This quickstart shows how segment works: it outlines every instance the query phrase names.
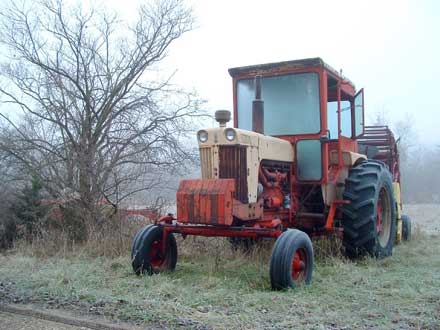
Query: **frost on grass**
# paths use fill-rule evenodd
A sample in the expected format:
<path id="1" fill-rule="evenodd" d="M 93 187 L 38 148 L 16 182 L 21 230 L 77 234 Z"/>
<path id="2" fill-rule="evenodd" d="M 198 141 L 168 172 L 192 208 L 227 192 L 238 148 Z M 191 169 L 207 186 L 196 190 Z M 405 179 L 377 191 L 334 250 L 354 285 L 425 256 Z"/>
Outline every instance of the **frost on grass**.
<path id="1" fill-rule="evenodd" d="M 0 287 L 0 300 L 12 303 L 7 297 L 26 297 L 36 303 L 55 308 L 75 308 L 84 313 L 97 313 L 107 317 L 172 328 L 292 328 L 315 329 L 405 329 L 420 328 L 433 329 L 440 328 L 440 272 L 440 256 L 438 252 L 439 234 L 435 232 L 436 220 L 440 218 L 440 207 L 406 206 L 403 210 L 413 217 L 416 227 L 412 241 L 396 247 L 392 257 L 381 260 L 365 259 L 355 262 L 347 260 L 336 253 L 328 253 L 330 248 L 337 248 L 337 242 L 314 242 L 317 255 L 312 285 L 281 292 L 270 291 L 268 264 L 271 245 L 258 247 L 251 254 L 232 250 L 226 240 L 196 238 L 183 242 L 179 241 L 180 255 L 175 272 L 152 276 L 138 277 L 132 274 L 128 250 L 127 257 L 95 257 L 83 250 L 78 254 L 73 253 L 62 257 L 35 258 L 19 251 L 0 258 L 0 283 L 13 282 L 5 295 Z"/>

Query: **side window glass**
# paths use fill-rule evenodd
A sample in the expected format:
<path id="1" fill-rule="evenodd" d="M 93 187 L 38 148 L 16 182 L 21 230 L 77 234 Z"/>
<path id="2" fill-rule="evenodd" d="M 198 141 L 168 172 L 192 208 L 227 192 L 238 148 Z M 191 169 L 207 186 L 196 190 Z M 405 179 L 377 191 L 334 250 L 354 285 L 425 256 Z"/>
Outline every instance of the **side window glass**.
<path id="1" fill-rule="evenodd" d="M 320 180 L 322 176 L 322 172 L 321 143 L 319 140 L 299 140 L 296 145 L 297 176 L 299 180 L 304 181 L 316 181 Z"/>
<path id="2" fill-rule="evenodd" d="M 327 123 L 328 129 L 330 133 L 330 139 L 338 139 L 338 132 L 337 109 L 337 101 L 333 102 L 327 102 Z M 352 133 L 351 116 L 351 106 L 349 101 L 341 101 L 341 135 L 347 137 L 351 137 Z"/>
<path id="3" fill-rule="evenodd" d="M 364 130 L 364 100 L 363 89 L 362 89 L 356 94 L 355 99 L 355 136 L 358 136 L 363 134 Z"/>

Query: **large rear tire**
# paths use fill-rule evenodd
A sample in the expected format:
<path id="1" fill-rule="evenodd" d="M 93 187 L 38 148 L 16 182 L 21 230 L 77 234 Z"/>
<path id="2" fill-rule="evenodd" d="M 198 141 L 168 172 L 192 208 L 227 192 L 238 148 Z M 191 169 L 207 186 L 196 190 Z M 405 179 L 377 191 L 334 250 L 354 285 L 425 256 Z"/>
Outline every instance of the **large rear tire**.
<path id="1" fill-rule="evenodd" d="M 289 287 L 293 288 L 302 284 L 309 284 L 312 278 L 312 274 L 314 265 L 314 260 L 313 249 L 311 241 L 307 234 L 299 230 L 293 229 L 289 229 L 279 236 L 273 248 L 270 263 L 270 277 L 272 289 L 277 290 L 285 289 Z"/>
<path id="2" fill-rule="evenodd" d="M 396 231 L 396 206 L 392 181 L 390 173 L 383 163 L 376 161 L 370 160 L 360 164 L 354 168 L 350 169 L 343 195 L 345 199 L 352 203 L 345 204 L 341 207 L 343 214 L 342 224 L 344 229 L 343 242 L 347 256 L 353 258 L 361 257 L 368 254 L 374 257 L 381 258 L 391 255 Z"/>
<path id="3" fill-rule="evenodd" d="M 177 244 L 174 236 L 171 232 L 166 236 L 165 251 L 162 252 L 163 231 L 163 227 L 156 225 L 149 225 L 139 230 L 135 236 L 132 247 L 132 252 L 131 257 L 133 270 L 137 275 L 146 274 L 150 275 L 165 271 L 174 271 L 177 263 Z"/>

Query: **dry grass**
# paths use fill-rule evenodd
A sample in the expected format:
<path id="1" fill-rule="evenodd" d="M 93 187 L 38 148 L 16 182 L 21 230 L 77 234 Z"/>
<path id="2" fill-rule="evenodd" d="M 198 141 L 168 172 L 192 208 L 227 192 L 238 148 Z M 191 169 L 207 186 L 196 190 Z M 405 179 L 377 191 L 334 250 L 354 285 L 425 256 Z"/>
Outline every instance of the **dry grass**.
<path id="1" fill-rule="evenodd" d="M 343 258 L 343 247 L 341 238 L 334 236 L 330 236 L 318 237 L 313 240 L 314 258 L 319 262 L 327 262 L 336 258 Z"/>
<path id="2" fill-rule="evenodd" d="M 314 242 L 316 260 L 313 283 L 309 286 L 283 292 L 270 291 L 268 267 L 271 246 L 270 242 L 262 242 L 248 255 L 232 250 L 227 239 L 190 237 L 183 241 L 179 238 L 179 260 L 176 272 L 148 277 L 138 277 L 133 274 L 130 265 L 128 249 L 131 243 L 131 239 L 115 249 L 103 241 L 101 246 L 90 245 L 82 250 L 59 253 L 52 257 L 38 258 L 24 250 L 0 256 L 0 282 L 4 283 L 0 295 L 0 300 L 32 302 L 49 307 L 65 308 L 127 320 L 171 328 L 238 328 L 279 329 L 288 328 L 311 329 L 440 329 L 440 256 L 438 252 L 440 235 L 424 229 L 422 220 L 414 219 L 419 224 L 413 232 L 414 241 L 396 247 L 392 257 L 380 261 L 368 259 L 353 263 L 339 256 L 340 240 L 322 240 Z M 434 213 L 428 218 L 440 217 L 440 207 L 430 209 Z M 121 257 L 118 248 L 127 250 Z M 122 227 L 126 234 L 133 229 Z M 115 257 L 107 257 L 111 251 Z"/>
<path id="3" fill-rule="evenodd" d="M 144 218 L 134 219 L 130 221 L 121 221 L 117 216 L 109 219 L 103 224 L 99 226 L 89 226 L 87 229 L 88 235 L 86 241 L 79 244 L 70 238 L 68 233 L 58 229 L 53 230 L 41 229 L 39 235 L 30 242 L 22 240 L 15 243 L 14 251 L 19 251 L 25 255 L 39 258 L 58 257 L 66 257 L 79 254 L 92 257 L 113 257 L 126 256 L 131 247 L 132 239 L 139 228 L 151 223 L 150 220 Z"/>

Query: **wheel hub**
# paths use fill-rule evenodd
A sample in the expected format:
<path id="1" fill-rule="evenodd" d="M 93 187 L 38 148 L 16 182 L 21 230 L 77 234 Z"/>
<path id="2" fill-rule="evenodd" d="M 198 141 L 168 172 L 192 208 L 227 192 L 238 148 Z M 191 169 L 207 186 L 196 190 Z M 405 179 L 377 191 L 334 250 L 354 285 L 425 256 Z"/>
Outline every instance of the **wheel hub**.
<path id="1" fill-rule="evenodd" d="M 383 186 L 379 193 L 379 197 L 377 201 L 377 209 L 376 228 L 377 236 L 379 244 L 384 248 L 387 246 L 391 238 L 390 236 L 391 230 L 392 219 L 391 218 L 391 208 L 392 206 L 389 198 L 389 194 Z"/>
<path id="2" fill-rule="evenodd" d="M 159 241 L 154 241 L 151 247 L 149 255 L 150 259 L 150 264 L 154 267 L 160 267 L 163 262 L 163 258 L 161 250 L 161 242 Z"/>
<path id="3" fill-rule="evenodd" d="M 292 278 L 295 280 L 303 280 L 306 267 L 306 255 L 305 251 L 301 250 L 297 250 L 299 251 L 296 251 L 292 262 Z"/>

